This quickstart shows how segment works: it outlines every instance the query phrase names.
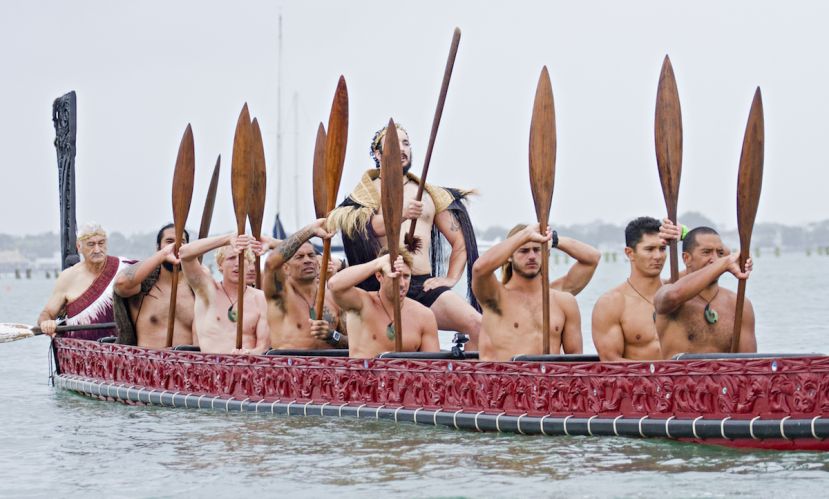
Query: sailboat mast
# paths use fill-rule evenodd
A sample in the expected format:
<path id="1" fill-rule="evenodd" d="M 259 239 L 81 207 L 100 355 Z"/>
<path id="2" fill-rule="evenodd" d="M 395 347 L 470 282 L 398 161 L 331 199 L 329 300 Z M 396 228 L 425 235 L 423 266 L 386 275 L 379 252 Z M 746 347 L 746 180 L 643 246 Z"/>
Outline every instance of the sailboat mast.
<path id="1" fill-rule="evenodd" d="M 298 100 L 298 92 L 294 92 L 293 97 L 294 119 L 294 168 L 295 174 L 294 178 L 295 208 L 294 206 L 296 228 L 299 228 L 299 186 L 299 123 Z"/>
<path id="2" fill-rule="evenodd" d="M 277 121 L 276 144 L 276 208 L 277 216 L 281 211 L 282 166 L 283 168 L 282 155 L 282 80 L 283 74 L 282 59 L 282 17 L 280 12 L 278 19 L 278 50 L 277 69 L 278 73 L 277 78 Z"/>

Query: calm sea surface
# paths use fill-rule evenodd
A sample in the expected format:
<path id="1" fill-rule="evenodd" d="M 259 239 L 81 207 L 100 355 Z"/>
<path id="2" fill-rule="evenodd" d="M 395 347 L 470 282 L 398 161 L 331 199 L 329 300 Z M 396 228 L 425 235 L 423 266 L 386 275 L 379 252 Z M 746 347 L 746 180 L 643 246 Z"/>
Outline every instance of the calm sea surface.
<path id="1" fill-rule="evenodd" d="M 278 496 L 302 496 L 507 497 L 627 497 L 631 496 L 714 497 L 823 497 L 829 486 L 829 454 L 740 451 L 664 441 L 616 438 L 550 437 L 474 433 L 438 428 L 343 418 L 287 417 L 129 406 L 87 399 L 47 386 L 47 339 L 40 337 L 0 345 L 0 497 L 115 497 Z M 784 255 L 759 257 L 747 290 L 756 310 L 758 343 L 762 351 L 829 352 L 829 311 L 827 307 L 829 256 Z M 0 276 L 0 322 L 33 322 L 54 282 L 40 274 L 27 281 Z M 600 293 L 625 279 L 628 265 L 620 261 L 602 264 L 588 288 L 578 297 L 582 310 L 586 351 L 594 352 L 589 335 L 590 309 Z M 723 284 L 735 288 L 735 280 L 724 277 Z M 552 266 L 554 273 L 563 273 L 564 265 Z"/>

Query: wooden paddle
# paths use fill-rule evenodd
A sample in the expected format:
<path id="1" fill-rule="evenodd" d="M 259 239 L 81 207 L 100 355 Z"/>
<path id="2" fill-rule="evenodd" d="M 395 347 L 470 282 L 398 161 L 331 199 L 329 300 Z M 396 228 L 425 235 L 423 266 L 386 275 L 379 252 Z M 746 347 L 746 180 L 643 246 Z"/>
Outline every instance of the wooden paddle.
<path id="1" fill-rule="evenodd" d="M 340 76 L 333 100 L 328 123 L 328 132 L 325 137 L 324 160 L 324 174 L 318 181 L 324 178 L 325 186 L 325 216 L 334 209 L 342 174 L 347 143 L 348 127 L 348 95 L 346 83 L 344 77 Z M 320 280 L 315 311 L 318 319 L 324 319 L 324 304 L 325 292 L 328 274 L 328 263 L 330 259 L 331 243 L 330 239 L 324 239 L 323 246 L 323 256 L 320 271 Z M 321 138 L 318 129 L 317 141 Z M 318 154 L 315 149 L 315 162 Z"/>
<path id="2" fill-rule="evenodd" d="M 399 244 L 402 219 L 403 199 L 403 178 L 398 135 L 395 123 L 390 118 L 384 141 L 381 159 L 381 205 L 391 268 L 394 273 L 394 265 L 399 253 Z M 402 352 L 402 328 L 401 309 L 399 291 L 399 277 L 394 277 L 393 282 L 394 293 L 393 294 L 395 351 Z"/>
<path id="3" fill-rule="evenodd" d="M 448 88 L 452 73 L 459 45 L 461 33 L 460 29 L 456 27 L 454 31 L 437 105 L 433 120 L 431 132 L 419 186 L 415 199 L 418 201 L 422 200 L 425 185 L 437 132 L 439 127 L 446 99 Z M 412 220 L 408 231 L 404 238 L 404 243 L 409 251 L 418 251 L 422 243 L 419 238 L 415 237 L 416 219 Z"/>
<path id="4" fill-rule="evenodd" d="M 553 93 L 548 70 L 544 65 L 538 81 L 532 116 L 529 145 L 529 167 L 531 187 L 540 233 L 546 234 L 554 186 L 556 154 L 556 135 Z M 548 246 L 546 242 L 542 249 L 542 302 L 543 354 L 550 354 L 549 330 L 550 326 L 549 303 L 549 263 Z"/>
<path id="5" fill-rule="evenodd" d="M 327 216 L 327 185 L 325 171 L 325 153 L 326 133 L 324 125 L 320 121 L 317 132 L 313 160 L 313 182 L 312 180 L 314 204 L 316 218 L 323 218 Z"/>
<path id="6" fill-rule="evenodd" d="M 19 340 L 44 334 L 39 326 L 33 326 L 25 324 L 15 323 L 0 323 L 0 343 L 10 342 Z M 60 325 L 56 326 L 56 333 L 84 330 L 95 330 L 116 328 L 116 325 L 113 321 L 108 323 L 103 323 L 84 325 Z"/>
<path id="7" fill-rule="evenodd" d="M 237 226 L 237 235 L 245 234 L 245 224 L 248 212 L 251 177 L 252 128 L 247 104 L 245 103 L 238 118 L 234 137 L 231 171 L 232 196 Z M 239 277 L 237 301 L 237 314 L 236 349 L 242 349 L 244 292 L 247 288 L 244 269 L 245 257 L 244 251 L 240 251 L 238 258 L 238 273 Z"/>
<path id="8" fill-rule="evenodd" d="M 678 198 L 682 161 L 682 125 L 680 105 L 675 77 L 669 57 L 666 54 L 661 70 L 657 94 L 655 117 L 655 142 L 657 163 L 663 195 L 665 201 L 668 217 L 673 223 L 677 224 L 677 214 Z M 671 282 L 675 282 L 679 276 L 677 240 L 671 240 L 669 244 L 670 250 L 670 260 Z"/>
<path id="9" fill-rule="evenodd" d="M 195 160 L 194 151 L 194 140 L 191 125 L 188 124 L 181 140 L 174 171 L 172 194 L 172 203 L 175 232 L 175 239 L 174 254 L 178 256 L 191 203 L 194 183 Z M 168 317 L 166 348 L 173 347 L 173 340 L 176 315 L 176 304 L 179 275 L 179 266 L 175 265 L 173 271 Z"/>
<path id="10" fill-rule="evenodd" d="M 264 213 L 266 196 L 266 170 L 265 155 L 261 132 L 258 121 L 255 117 L 252 122 L 252 173 L 250 199 L 248 209 L 248 216 L 252 235 L 256 240 L 260 239 Z M 260 257 L 258 254 L 255 258 L 256 284 L 256 288 L 261 290 L 261 273 L 260 269 L 261 263 Z"/>
<path id="11" fill-rule="evenodd" d="M 214 208 L 220 170 L 221 155 L 219 155 L 216 162 L 208 189 L 202 215 L 198 238 L 201 239 L 208 236 L 212 219 Z"/>
<path id="12" fill-rule="evenodd" d="M 759 86 L 755 92 L 744 136 L 738 174 L 737 206 L 738 230 L 740 241 L 740 251 L 739 262 L 741 270 L 745 271 L 745 265 L 750 253 L 750 242 L 761 191 L 764 160 L 764 116 L 761 92 Z M 747 280 L 741 278 L 738 282 L 737 301 L 731 350 L 736 353 L 739 348 L 746 286 Z"/>

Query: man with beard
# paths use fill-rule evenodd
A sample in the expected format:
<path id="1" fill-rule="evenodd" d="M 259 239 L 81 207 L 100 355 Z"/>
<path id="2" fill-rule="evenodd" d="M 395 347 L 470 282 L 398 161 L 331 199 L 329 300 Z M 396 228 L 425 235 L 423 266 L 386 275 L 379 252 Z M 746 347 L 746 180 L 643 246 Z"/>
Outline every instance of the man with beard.
<path id="1" fill-rule="evenodd" d="M 268 320 L 271 337 L 271 347 L 275 349 L 302 349 L 315 350 L 331 348 L 347 348 L 348 340 L 341 323 L 340 309 L 335 303 L 331 293 L 326 293 L 324 309 L 320 312 L 315 309 L 318 294 L 320 264 L 315 249 L 309 241 L 311 237 L 329 238 L 333 235 L 324 231 L 325 219 L 320 219 L 278 243 L 268 256 L 263 277 L 263 290 L 268 303 Z"/>
<path id="2" fill-rule="evenodd" d="M 541 234 L 539 224 L 528 226 L 519 223 L 509 233 L 507 239 L 489 249 L 474 265 L 472 277 L 473 290 L 483 309 L 483 320 L 481 332 L 480 359 L 488 361 L 507 361 L 518 354 L 541 354 L 543 346 L 542 285 L 550 286 L 550 329 L 546 332 L 550 339 L 550 352 L 555 354 L 563 350 L 566 354 L 582 353 L 580 314 L 574 295 L 584 288 L 594 273 L 600 258 L 598 251 L 584 243 L 565 237 L 559 238 L 556 232 L 548 230 L 546 234 Z M 578 259 L 566 275 L 549 283 L 541 282 L 541 260 L 550 256 L 542 251 L 543 244 L 551 241 L 553 246 Z M 494 273 L 501 266 L 503 282 L 498 282 Z"/>
<path id="3" fill-rule="evenodd" d="M 395 262 L 392 270 L 388 251 L 383 249 L 377 258 L 369 262 L 349 267 L 339 272 L 328 281 L 328 286 L 336 302 L 347 314 L 347 328 L 349 332 L 349 357 L 370 358 L 395 349 L 396 333 L 393 320 L 393 307 L 394 293 L 400 294 L 403 351 L 436 352 L 440 350 L 435 317 L 429 309 L 407 296 L 412 275 L 412 260 L 408 252 L 402 250 Z M 371 292 L 356 287 L 372 274 L 379 283 L 379 289 Z M 399 287 L 395 288 L 393 280 L 399 276 Z"/>
<path id="4" fill-rule="evenodd" d="M 444 188 L 426 184 L 424 188 L 426 194 L 420 202 L 415 200 L 420 179 L 409 171 L 411 164 L 411 146 L 407 132 L 397 124 L 404 178 L 404 210 L 400 244 L 412 221 L 417 220 L 415 235 L 420 242 L 420 248 L 413 253 L 412 276 L 408 296 L 432 310 L 440 329 L 462 332 L 470 335 L 469 349 L 477 348 L 481 317 L 470 288 L 468 293 L 469 303 L 451 291 L 461 278 L 466 266 L 467 281 L 471 282 L 471 268 L 478 256 L 474 232 L 464 202 L 471 191 Z M 375 134 L 369 151 L 377 167 L 364 173 L 359 184 L 343 203 L 328 216 L 328 228 L 341 230 L 348 263 L 353 266 L 374 260 L 382 247 L 388 247 L 381 208 L 379 168 L 382 156 L 382 146 L 386 131 L 385 127 Z M 376 291 L 380 286 L 371 271 L 358 286 L 366 291 Z M 443 277 L 442 235 L 451 247 L 446 274 Z"/>
<path id="5" fill-rule="evenodd" d="M 659 220 L 649 217 L 639 217 L 628 224 L 625 230 L 625 254 L 630 262 L 630 275 L 625 282 L 602 295 L 594 306 L 592 317 L 592 337 L 601 361 L 642 360 L 656 360 L 662 358 L 660 343 L 655 324 L 656 312 L 653 304 L 656 292 L 663 285 L 661 274 L 666 258 L 667 239 L 680 239 L 679 228 L 666 218 L 660 226 Z"/>
<path id="6" fill-rule="evenodd" d="M 210 353 L 261 354 L 268 350 L 270 343 L 270 336 L 267 318 L 267 305 L 263 292 L 246 284 L 246 276 L 239 276 L 239 253 L 243 251 L 247 267 L 254 264 L 254 254 L 261 254 L 262 244 L 249 236 L 232 234 L 201 239 L 182 246 L 179 251 L 183 273 L 195 293 L 194 318 L 193 326 L 202 352 Z M 218 249 L 215 256 L 217 265 L 222 276 L 222 281 L 216 282 L 209 271 L 199 263 L 198 257 L 214 249 Z M 244 286 L 244 307 L 242 349 L 235 348 L 238 313 L 238 286 Z"/>
<path id="7" fill-rule="evenodd" d="M 730 352 L 732 342 L 736 305 L 736 293 L 718 286 L 718 278 L 728 271 L 739 279 L 747 279 L 751 271 L 751 258 L 747 263 L 745 272 L 740 269 L 738 252 L 730 254 L 716 231 L 708 227 L 697 227 L 689 232 L 683 240 L 682 256 L 687 272 L 674 283 L 662 285 L 653 299 L 656 312 L 656 327 L 661 343 L 662 358 L 669 359 L 679 353 L 711 353 Z M 756 343 L 754 327 L 755 319 L 751 302 L 746 298 L 743 310 L 743 315 L 738 352 L 756 352 Z"/>
<path id="8" fill-rule="evenodd" d="M 77 247 L 79 254 L 83 257 L 82 261 L 64 270 L 58 278 L 50 298 L 37 319 L 37 323 L 44 334 L 55 335 L 57 323 L 56 318 L 62 316 L 66 325 L 86 325 L 113 322 L 113 312 L 112 289 L 114 279 L 118 271 L 135 262 L 121 258 L 107 255 L 107 235 L 101 226 L 95 223 L 88 223 L 80 227 L 77 234 Z M 116 329 L 84 330 L 65 333 L 64 337 L 94 340 L 113 335 Z"/>
<path id="9" fill-rule="evenodd" d="M 166 224 L 158 233 L 157 238 L 156 253 L 120 272 L 116 278 L 114 288 L 115 317 L 118 328 L 118 343 L 158 349 L 165 348 L 166 344 L 170 299 L 174 266 L 180 265 L 174 253 L 175 239 L 175 224 Z M 188 344 L 198 345 L 197 339 L 193 334 L 193 319 L 194 295 L 185 279 L 178 283 L 174 327 L 173 346 Z M 189 233 L 184 230 L 184 241 L 189 243 Z"/>

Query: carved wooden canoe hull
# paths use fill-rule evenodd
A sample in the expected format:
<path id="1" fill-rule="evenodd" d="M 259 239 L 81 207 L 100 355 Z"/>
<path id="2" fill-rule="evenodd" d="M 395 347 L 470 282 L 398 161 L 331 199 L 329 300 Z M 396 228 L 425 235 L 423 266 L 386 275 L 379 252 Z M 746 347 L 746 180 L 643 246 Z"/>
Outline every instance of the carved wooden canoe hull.
<path id="1" fill-rule="evenodd" d="M 829 450 L 829 356 L 743 358 L 614 363 L 590 362 L 488 362 L 463 360 L 391 359 L 359 359 L 336 357 L 223 355 L 141 348 L 57 337 L 53 343 L 57 372 L 54 383 L 60 388 L 103 399 L 175 407 L 301 415 L 350 416 L 448 426 L 467 430 L 513 432 L 525 434 L 655 437 L 739 447 L 793 450 Z"/>

